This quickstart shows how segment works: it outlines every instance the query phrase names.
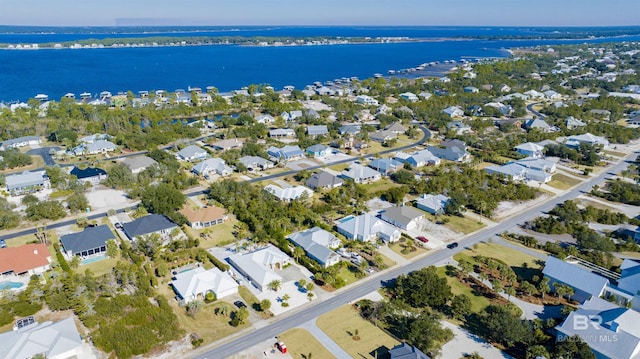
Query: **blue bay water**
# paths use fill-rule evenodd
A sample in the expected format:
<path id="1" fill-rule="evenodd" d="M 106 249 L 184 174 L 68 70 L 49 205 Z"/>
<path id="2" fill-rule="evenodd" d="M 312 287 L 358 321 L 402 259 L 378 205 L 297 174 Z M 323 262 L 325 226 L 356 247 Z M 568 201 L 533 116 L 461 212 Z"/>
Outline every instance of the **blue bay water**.
<path id="1" fill-rule="evenodd" d="M 386 74 L 387 70 L 414 67 L 422 63 L 452 59 L 508 56 L 506 48 L 563 43 L 581 43 L 585 40 L 447 40 L 442 41 L 372 44 L 264 47 L 223 45 L 177 47 L 37 50 L 0 50 L 0 101 L 25 101 L 39 93 L 48 94 L 51 99 L 58 99 L 70 91 L 78 95 L 82 92 L 98 93 L 104 90 L 114 92 L 162 89 L 170 91 L 180 88 L 214 86 L 224 92 L 252 84 L 269 84 L 279 89 L 286 85 L 295 85 L 298 89 L 314 82 L 354 76 L 366 78 L 378 73 Z M 369 36 L 406 36 L 414 38 L 439 37 L 454 33 L 462 37 L 466 28 L 277 28 L 270 30 L 248 28 L 247 33 L 269 36 L 336 36 L 359 36 L 354 34 L 365 33 Z M 639 41 L 640 35 L 621 38 L 589 40 L 593 42 L 614 41 Z M 35 42 L 47 42 L 39 37 L 66 36 L 70 34 L 30 34 Z M 492 34 L 502 30 L 473 28 L 466 33 L 486 32 Z M 0 29 L 0 43 L 15 35 Z M 506 30 L 515 34 L 533 31 L 523 28 Z M 83 33 L 70 35 L 91 38 L 94 34 Z"/>

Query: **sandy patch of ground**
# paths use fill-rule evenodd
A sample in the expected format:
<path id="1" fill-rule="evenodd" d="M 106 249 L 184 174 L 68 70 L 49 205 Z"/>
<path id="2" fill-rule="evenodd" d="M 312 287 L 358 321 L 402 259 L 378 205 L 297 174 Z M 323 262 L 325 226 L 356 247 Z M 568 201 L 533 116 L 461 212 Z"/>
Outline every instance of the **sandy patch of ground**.
<path id="1" fill-rule="evenodd" d="M 396 206 L 395 205 L 387 201 L 382 200 L 380 197 L 376 197 L 366 202 L 366 205 L 368 209 L 373 212 L 371 214 L 375 216 L 379 211 L 392 207 Z"/>
<path id="2" fill-rule="evenodd" d="M 274 358 L 283 359 L 294 359 L 289 353 L 285 354 L 281 353 L 278 349 L 275 348 L 276 339 L 274 338 L 260 343 L 250 348 L 229 357 L 226 359 L 276 359 Z"/>
<path id="3" fill-rule="evenodd" d="M 293 170 L 303 170 L 311 167 L 318 166 L 318 163 L 315 162 L 309 159 L 302 159 L 295 161 L 289 162 L 285 165 L 289 168 Z"/>
<path id="4" fill-rule="evenodd" d="M 407 231 L 412 237 L 423 236 L 430 240 L 425 246 L 427 248 L 437 248 L 443 246 L 445 242 L 459 238 L 463 235 L 452 230 L 443 225 L 440 225 L 426 219 L 419 220 L 417 228 Z"/>
<path id="5" fill-rule="evenodd" d="M 443 326 L 452 330 L 455 336 L 451 341 L 445 344 L 442 348 L 442 353 L 440 358 L 447 359 L 458 359 L 476 352 L 483 358 L 512 358 L 512 357 L 504 353 L 481 338 L 459 327 L 448 322 L 442 321 Z"/>
<path id="6" fill-rule="evenodd" d="M 534 206 L 548 199 L 550 195 L 542 195 L 537 198 L 533 200 L 529 201 L 517 201 L 513 202 L 509 201 L 505 201 L 499 202 L 498 207 L 494 213 L 493 220 L 500 220 L 523 211 L 527 208 Z"/>
<path id="7" fill-rule="evenodd" d="M 319 161 L 325 164 L 330 164 L 339 161 L 350 159 L 354 159 L 356 157 L 349 155 L 345 154 L 341 152 L 339 152 L 323 157 L 321 157 L 315 158 Z"/>
<path id="8" fill-rule="evenodd" d="M 305 100 L 307 101 L 302 101 L 302 104 L 304 108 L 313 110 L 318 111 L 324 111 L 322 110 L 330 111 L 333 109 L 319 100 Z"/>
<path id="9" fill-rule="evenodd" d="M 95 189 L 86 193 L 86 196 L 89 202 L 92 212 L 99 212 L 111 209 L 120 208 L 135 203 L 131 199 L 127 197 L 126 192 L 112 189 Z"/>

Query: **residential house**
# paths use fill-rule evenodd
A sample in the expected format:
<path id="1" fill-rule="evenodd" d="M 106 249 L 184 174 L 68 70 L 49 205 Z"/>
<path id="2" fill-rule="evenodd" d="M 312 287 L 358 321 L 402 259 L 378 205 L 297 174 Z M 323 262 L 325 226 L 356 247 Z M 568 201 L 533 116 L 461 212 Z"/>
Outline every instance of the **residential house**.
<path id="1" fill-rule="evenodd" d="M 556 172 L 557 168 L 556 163 L 552 161 L 546 159 L 535 157 L 526 157 L 528 158 L 521 159 L 514 162 L 515 163 L 526 168 L 541 171 L 547 172 L 552 174 Z"/>
<path id="2" fill-rule="evenodd" d="M 556 326 L 556 338 L 558 342 L 569 340 L 576 335 L 591 348 L 596 358 L 635 359 L 640 356 L 640 312 L 627 308 L 622 308 L 613 303 L 598 297 L 592 297 L 581 305 L 577 310 L 571 312 L 561 325 Z"/>
<path id="3" fill-rule="evenodd" d="M 495 165 L 484 168 L 484 170 L 490 174 L 497 174 L 509 178 L 514 181 L 521 181 L 525 179 L 526 172 L 526 168 L 512 163 L 507 165 L 499 166 Z"/>
<path id="4" fill-rule="evenodd" d="M 307 135 L 313 138 L 320 136 L 328 135 L 329 133 L 328 129 L 326 125 L 310 125 L 308 126 L 307 127 Z"/>
<path id="5" fill-rule="evenodd" d="M 269 124 L 275 121 L 274 117 L 268 114 L 260 114 L 262 115 L 258 115 L 255 119 L 257 123 L 264 124 Z"/>
<path id="6" fill-rule="evenodd" d="M 400 206 L 398 207 L 391 207 L 386 209 L 381 213 L 380 218 L 389 223 L 397 227 L 407 230 L 417 229 L 420 220 L 424 218 L 424 212 L 418 210 L 413 207 L 409 206 Z"/>
<path id="7" fill-rule="evenodd" d="M 590 133 L 579 135 L 569 136 L 565 142 L 565 145 L 572 148 L 578 148 L 582 142 L 584 143 L 596 146 L 599 145 L 604 149 L 608 148 L 610 142 L 605 138 L 600 136 L 596 136 Z"/>
<path id="8" fill-rule="evenodd" d="M 348 124 L 340 127 L 339 127 L 338 131 L 340 135 L 346 135 L 351 136 L 355 135 L 359 133 L 361 129 L 361 126 L 356 124 Z"/>
<path id="9" fill-rule="evenodd" d="M 381 130 L 373 132 L 370 132 L 369 135 L 370 140 L 382 143 L 392 140 L 397 138 L 397 134 L 393 131 Z"/>
<path id="10" fill-rule="evenodd" d="M 35 172 L 24 171 L 23 173 L 8 175 L 6 176 L 5 180 L 7 192 L 14 196 L 35 192 L 45 188 L 50 188 L 50 182 L 45 171 L 33 171 Z"/>
<path id="11" fill-rule="evenodd" d="M 640 126 L 640 115 L 639 115 L 632 117 L 626 120 L 627 124 L 629 125 L 636 126 Z"/>
<path id="12" fill-rule="evenodd" d="M 352 180 L 356 183 L 369 183 L 377 181 L 381 179 L 381 174 L 377 171 L 373 169 L 356 163 L 352 163 L 349 167 L 344 170 L 339 176 L 343 178 Z"/>
<path id="13" fill-rule="evenodd" d="M 165 216 L 157 214 L 151 214 L 127 223 L 123 223 L 123 232 L 133 241 L 138 237 L 145 237 L 153 234 L 157 234 L 164 239 L 168 239 L 172 231 L 179 228 L 176 224 L 171 221 Z"/>
<path id="14" fill-rule="evenodd" d="M 394 132 L 397 136 L 406 132 L 406 128 L 403 126 L 398 122 L 394 122 L 394 123 L 387 125 L 384 129 L 385 131 L 389 131 Z"/>
<path id="15" fill-rule="evenodd" d="M 449 202 L 450 198 L 442 194 L 435 195 L 429 194 L 422 194 L 416 201 L 416 206 L 420 209 L 432 214 L 437 215 L 441 215 L 445 213 L 445 209 L 448 202 Z"/>
<path id="16" fill-rule="evenodd" d="M 543 93 L 546 98 L 550 100 L 557 100 L 562 98 L 562 95 L 555 91 L 551 90 L 548 90 Z"/>
<path id="17" fill-rule="evenodd" d="M 276 129 L 273 129 L 269 131 L 269 137 L 274 138 L 295 137 L 296 135 L 294 130 L 289 128 L 280 128 Z"/>
<path id="18" fill-rule="evenodd" d="M 276 161 L 287 161 L 300 159 L 305 157 L 304 153 L 299 146 L 295 145 L 295 146 L 288 145 L 281 148 L 278 148 L 274 146 L 269 147 L 267 150 L 268 155 Z"/>
<path id="19" fill-rule="evenodd" d="M 424 149 L 416 152 L 411 153 L 397 152 L 394 157 L 394 159 L 402 163 L 408 163 L 415 167 L 421 167 L 427 165 L 439 165 L 442 160 L 431 153 L 428 149 Z"/>
<path id="20" fill-rule="evenodd" d="M 226 273 L 215 267 L 207 270 L 202 267 L 197 267 L 193 269 L 175 274 L 171 284 L 182 304 L 186 304 L 198 299 L 199 297 L 204 298 L 210 292 L 214 294 L 216 299 L 222 298 L 232 295 L 237 294 L 239 284 Z"/>
<path id="21" fill-rule="evenodd" d="M 192 162 L 205 159 L 208 155 L 207 151 L 195 145 L 190 145 L 177 152 L 177 158 L 180 160 Z"/>
<path id="22" fill-rule="evenodd" d="M 408 344 L 404 342 L 396 346 L 395 346 L 389 350 L 389 359 L 432 359 L 417 348 Z"/>
<path id="23" fill-rule="evenodd" d="M 22 327 L 0 334 L 0 357 L 6 359 L 44 358 L 51 359 L 57 359 L 80 358 L 89 357 L 89 354 L 84 352 L 82 337 L 78 331 L 73 317 L 69 317 L 65 319 L 57 322 L 48 321 L 41 323 L 33 322 Z"/>
<path id="24" fill-rule="evenodd" d="M 418 94 L 418 96 L 426 100 L 427 100 L 433 96 L 434 95 L 428 92 L 422 92 Z"/>
<path id="25" fill-rule="evenodd" d="M 149 157 L 143 155 L 143 156 L 128 157 L 123 160 L 122 164 L 129 168 L 133 174 L 137 174 L 141 172 L 145 169 L 154 165 L 159 164 L 155 160 Z"/>
<path id="26" fill-rule="evenodd" d="M 187 220 L 187 222 L 192 229 L 198 230 L 219 224 L 221 224 L 228 219 L 225 208 L 213 206 L 206 206 L 203 208 L 194 209 L 191 205 L 186 205 L 179 211 Z"/>
<path id="27" fill-rule="evenodd" d="M 223 151 L 231 149 L 241 148 L 242 147 L 244 143 L 242 140 L 235 138 L 231 139 L 228 139 L 215 142 L 211 144 L 211 145 L 214 149 Z"/>
<path id="28" fill-rule="evenodd" d="M 494 122 L 497 127 L 502 131 L 508 131 L 513 129 L 520 130 L 522 127 L 522 121 L 519 119 L 505 119 L 503 120 L 498 120 Z"/>
<path id="29" fill-rule="evenodd" d="M 414 102 L 416 102 L 420 99 L 414 93 L 408 92 L 404 92 L 406 93 L 401 93 L 398 97 L 407 101 Z"/>
<path id="30" fill-rule="evenodd" d="M 238 161 L 244 165 L 249 171 L 263 170 L 275 167 L 273 162 L 258 156 L 243 156 Z"/>
<path id="31" fill-rule="evenodd" d="M 315 227 L 304 231 L 293 233 L 287 237 L 293 244 L 304 249 L 308 257 L 316 261 L 324 268 L 337 264 L 341 258 L 332 249 L 340 247 L 342 243 L 331 233 L 319 227 Z"/>
<path id="32" fill-rule="evenodd" d="M 565 120 L 565 124 L 568 129 L 574 129 L 586 126 L 586 124 L 582 121 L 572 116 L 568 116 Z"/>
<path id="33" fill-rule="evenodd" d="M 403 167 L 403 163 L 391 158 L 377 158 L 369 162 L 368 166 L 374 169 L 384 175 L 389 175 L 394 172 Z"/>
<path id="34" fill-rule="evenodd" d="M 213 174 L 216 174 L 220 176 L 225 176 L 229 175 L 233 172 L 232 168 L 226 165 L 224 160 L 219 158 L 209 158 L 195 165 L 191 168 L 191 172 L 195 173 L 196 175 L 203 176 L 207 177 Z"/>
<path id="35" fill-rule="evenodd" d="M 367 95 L 358 95 L 356 99 L 356 103 L 361 104 L 367 105 L 376 106 L 378 105 L 378 101 L 372 97 Z"/>
<path id="36" fill-rule="evenodd" d="M 286 121 L 293 121 L 303 116 L 303 114 L 301 110 L 296 110 L 288 112 L 283 112 L 281 115 L 282 118 Z"/>
<path id="37" fill-rule="evenodd" d="M 464 116 L 464 111 L 458 106 L 451 106 L 441 111 L 444 113 L 448 115 L 452 118 L 456 117 L 460 117 Z"/>
<path id="38" fill-rule="evenodd" d="M 36 244 L 27 244 L 17 247 L 0 248 L 0 275 L 39 275 L 50 269 L 51 257 L 46 245 L 41 242 Z"/>
<path id="39" fill-rule="evenodd" d="M 239 273 L 243 275 L 257 288 L 263 291 L 268 289 L 268 284 L 276 280 L 282 282 L 283 278 L 274 270 L 281 270 L 285 266 L 291 264 L 291 258 L 284 253 L 279 249 L 272 245 L 268 246 L 250 253 L 238 253 L 231 255 L 228 259 L 230 263 Z"/>
<path id="40" fill-rule="evenodd" d="M 463 90 L 466 93 L 478 93 L 479 91 L 479 89 L 475 87 L 471 86 L 466 86 L 468 87 L 464 87 Z"/>
<path id="41" fill-rule="evenodd" d="M 471 154 L 464 149 L 460 147 L 453 146 L 444 148 L 433 146 L 428 146 L 427 149 L 430 152 L 435 156 L 441 159 L 445 159 L 450 161 L 459 162 L 465 162 L 471 159 Z"/>
<path id="42" fill-rule="evenodd" d="M 348 239 L 357 240 L 364 242 L 371 242 L 380 239 L 386 242 L 395 242 L 400 239 L 401 233 L 398 228 L 386 222 L 367 213 L 357 216 L 349 216 L 339 220 L 337 226 L 337 231 L 342 234 Z"/>
<path id="43" fill-rule="evenodd" d="M 574 300 L 583 303 L 592 297 L 599 297 L 604 295 L 606 290 L 610 283 L 610 279 L 598 273 L 599 269 L 596 267 L 592 268 L 588 262 L 570 256 L 567 260 L 558 259 L 552 256 L 548 256 L 543 272 L 543 276 L 550 278 L 549 285 L 553 292 L 556 284 L 565 284 L 571 286 L 574 290 L 574 294 L 570 297 Z"/>
<path id="44" fill-rule="evenodd" d="M 18 138 L 6 140 L 0 143 L 0 151 L 5 151 L 9 149 L 30 146 L 38 145 L 42 142 L 39 136 L 24 136 Z"/>
<path id="45" fill-rule="evenodd" d="M 461 135 L 463 134 L 472 132 L 472 127 L 466 124 L 461 121 L 453 121 L 449 123 L 446 126 L 448 130 L 453 130 L 456 134 Z"/>
<path id="46" fill-rule="evenodd" d="M 267 192 L 273 195 L 281 201 L 288 202 L 306 197 L 307 198 L 311 198 L 313 195 L 313 191 L 306 187 L 301 185 L 293 187 L 283 188 L 276 185 L 268 185 L 263 189 Z"/>
<path id="47" fill-rule="evenodd" d="M 551 132 L 552 130 L 551 126 L 545 121 L 541 119 L 531 119 L 524 122 L 523 127 L 529 130 L 537 129 L 543 132 Z"/>
<path id="48" fill-rule="evenodd" d="M 498 87 L 498 89 L 499 91 L 504 93 L 509 92 L 511 91 L 511 87 L 506 84 L 503 84 Z"/>
<path id="49" fill-rule="evenodd" d="M 99 184 L 103 180 L 107 179 L 108 176 L 106 171 L 102 169 L 94 167 L 88 167 L 84 169 L 81 169 L 77 167 L 73 167 L 69 174 L 76 177 L 79 181 L 83 183 L 88 182 L 92 184 Z"/>
<path id="50" fill-rule="evenodd" d="M 311 156 L 317 158 L 322 158 L 327 156 L 331 154 L 333 150 L 329 147 L 325 145 L 321 144 L 316 144 L 311 146 L 306 149 L 306 153 Z"/>
<path id="51" fill-rule="evenodd" d="M 528 96 L 529 99 L 536 100 L 542 99 L 546 96 L 544 94 L 535 90 L 529 90 L 524 93 L 524 95 Z"/>
<path id="52" fill-rule="evenodd" d="M 101 226 L 90 227 L 86 227 L 83 231 L 75 233 L 64 235 L 59 238 L 64 252 L 68 258 L 72 258 L 74 256 L 86 257 L 94 255 L 106 254 L 107 241 L 116 239 L 113 233 L 107 225 L 99 225 Z"/>
<path id="53" fill-rule="evenodd" d="M 115 144 L 107 140 L 98 140 L 96 141 L 82 144 L 72 149 L 72 152 L 74 156 L 86 155 L 103 154 L 115 151 L 117 147 Z"/>
<path id="54" fill-rule="evenodd" d="M 519 145 L 515 147 L 514 148 L 515 151 L 521 154 L 532 157 L 540 158 L 544 156 L 544 147 L 538 144 L 530 142 L 528 142 Z"/>
<path id="55" fill-rule="evenodd" d="M 344 181 L 340 178 L 328 172 L 321 171 L 311 175 L 306 181 L 305 184 L 308 187 L 312 189 L 332 189 L 343 185 Z"/>
<path id="56" fill-rule="evenodd" d="M 503 116 L 508 116 L 512 114 L 514 110 L 512 106 L 510 105 L 506 105 L 500 102 L 490 102 L 483 105 L 485 106 L 494 108 L 498 110 L 502 115 Z"/>

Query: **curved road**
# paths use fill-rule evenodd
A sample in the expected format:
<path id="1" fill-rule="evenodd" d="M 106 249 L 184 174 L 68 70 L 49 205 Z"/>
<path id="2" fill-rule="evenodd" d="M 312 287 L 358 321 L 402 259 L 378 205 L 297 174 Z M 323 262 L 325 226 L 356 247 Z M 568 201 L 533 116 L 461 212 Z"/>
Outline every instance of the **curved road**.
<path id="1" fill-rule="evenodd" d="M 539 119 L 544 120 L 546 116 L 539 112 L 533 109 L 533 106 L 540 104 L 542 102 L 534 102 L 536 103 L 532 103 L 526 106 L 527 110 L 539 118 Z"/>
<path id="2" fill-rule="evenodd" d="M 628 166 L 635 153 L 632 153 L 616 164 L 594 177 L 559 196 L 554 197 L 504 221 L 493 227 L 475 233 L 460 241 L 460 246 L 455 249 L 445 249 L 437 250 L 427 256 L 401 267 L 382 272 L 361 280 L 350 287 L 338 290 L 332 298 L 319 302 L 314 301 L 297 310 L 287 313 L 280 317 L 270 320 L 270 324 L 260 328 L 253 327 L 248 330 L 244 331 L 233 340 L 227 338 L 208 346 L 218 346 L 205 352 L 201 350 L 193 353 L 192 357 L 200 359 L 226 358 L 261 342 L 272 338 L 291 328 L 296 327 L 321 315 L 359 298 L 378 289 L 387 282 L 399 276 L 439 262 L 479 242 L 504 232 L 520 223 L 529 221 L 549 211 L 559 204 L 591 190 L 593 186 L 602 184 L 611 173 L 618 173 Z"/>

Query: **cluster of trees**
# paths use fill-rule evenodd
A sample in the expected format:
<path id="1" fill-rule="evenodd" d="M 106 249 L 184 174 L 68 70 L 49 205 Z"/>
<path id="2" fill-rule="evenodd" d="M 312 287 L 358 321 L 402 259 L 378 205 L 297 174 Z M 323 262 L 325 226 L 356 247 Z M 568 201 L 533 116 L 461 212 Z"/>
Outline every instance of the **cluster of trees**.
<path id="1" fill-rule="evenodd" d="M 596 146 L 582 142 L 576 150 L 560 144 L 556 145 L 549 145 L 545 146 L 545 156 L 551 156 L 570 160 L 578 164 L 589 166 L 595 166 L 600 160 L 599 150 L 600 152 L 600 146 Z"/>
<path id="2" fill-rule="evenodd" d="M 604 198 L 610 201 L 633 205 L 640 206 L 640 185 L 628 182 L 618 179 L 614 181 L 608 181 L 606 187 L 606 191 L 601 190 L 598 188 L 594 188 L 591 193 L 596 196 Z"/>
<path id="3" fill-rule="evenodd" d="M 32 164 L 32 158 L 27 153 L 23 153 L 16 149 L 8 149 L 4 151 L 0 151 L 0 158 L 3 160 L 0 160 L 0 169 L 10 169 L 18 167 L 27 166 Z"/>

